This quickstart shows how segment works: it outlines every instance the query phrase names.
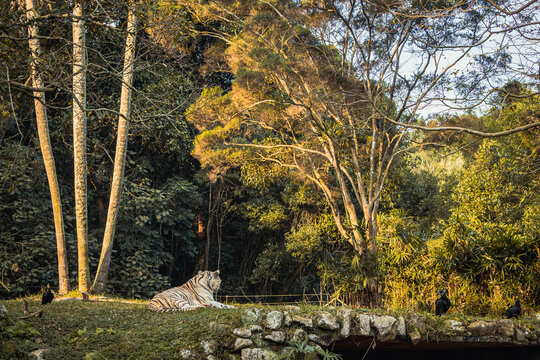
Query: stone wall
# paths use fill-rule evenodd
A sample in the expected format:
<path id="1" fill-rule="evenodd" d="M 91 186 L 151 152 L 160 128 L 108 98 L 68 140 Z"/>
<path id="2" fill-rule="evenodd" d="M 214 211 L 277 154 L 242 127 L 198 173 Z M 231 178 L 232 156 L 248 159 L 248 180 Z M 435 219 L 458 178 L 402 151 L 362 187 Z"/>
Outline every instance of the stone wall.
<path id="1" fill-rule="evenodd" d="M 313 354 L 314 360 L 326 351 L 324 350 L 335 342 L 358 336 L 375 338 L 378 342 L 393 341 L 411 342 L 415 344 L 422 342 L 509 343 L 525 345 L 540 345 L 540 321 L 536 321 L 532 326 L 513 319 L 500 319 L 491 321 L 479 320 L 458 321 L 450 316 L 436 317 L 424 317 L 413 314 L 406 316 L 377 315 L 361 311 L 344 308 L 336 308 L 315 312 L 306 312 L 295 306 L 290 306 L 279 310 L 262 311 L 257 308 L 249 308 L 242 313 L 242 327 L 231 328 L 224 324 L 212 324 L 212 326 L 221 326 L 229 358 L 246 360 L 265 359 L 273 359 L 281 355 L 294 355 L 294 353 Z M 217 344 L 203 343 L 206 359 L 216 359 L 213 350 Z M 191 354 L 185 354 L 188 359 Z"/>

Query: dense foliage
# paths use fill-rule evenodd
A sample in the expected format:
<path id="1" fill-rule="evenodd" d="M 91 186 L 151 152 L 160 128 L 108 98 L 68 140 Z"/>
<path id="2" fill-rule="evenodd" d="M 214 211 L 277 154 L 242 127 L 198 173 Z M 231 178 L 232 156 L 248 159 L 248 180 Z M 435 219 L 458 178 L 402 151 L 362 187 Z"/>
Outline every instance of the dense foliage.
<path id="1" fill-rule="evenodd" d="M 399 109 L 389 83 L 368 93 L 372 79 L 348 76 L 358 64 L 345 56 L 355 45 L 340 43 L 331 47 L 318 36 L 331 22 L 314 1 L 297 8 L 297 2 L 272 1 L 267 4 L 234 3 L 242 21 L 219 8 L 179 1 L 177 5 L 146 1 L 141 14 L 125 180 L 107 291 L 145 299 L 169 286 L 181 284 L 206 265 L 221 269 L 222 293 L 271 302 L 284 301 L 287 294 L 328 293 L 333 301 L 359 305 L 360 294 L 377 279 L 384 307 L 433 309 L 437 289 L 446 288 L 456 311 L 498 313 L 515 298 L 520 298 L 525 309 L 540 307 L 540 260 L 539 127 L 508 136 L 486 139 L 460 133 L 409 130 L 378 119 L 377 115 L 428 127 L 460 125 L 493 132 L 539 122 L 538 83 L 509 82 L 494 95 L 494 103 L 473 113 L 432 117 L 430 123 Z M 2 1 L 0 19 L 0 298 L 37 292 L 48 283 L 57 287 L 56 245 L 50 195 L 36 131 L 33 100 L 28 86 L 29 56 L 23 10 Z M 88 173 L 89 245 L 91 273 L 95 273 L 105 225 L 114 153 L 122 55 L 127 7 L 114 1 L 88 2 L 88 105 Z M 71 285 L 78 279 L 74 215 L 71 104 L 71 69 L 69 7 L 64 1 L 52 1 L 40 8 L 43 16 L 38 22 L 43 38 L 43 66 L 52 142 L 63 203 Z M 358 191 L 354 184 L 369 182 L 370 152 L 374 137 L 397 154 L 390 162 L 380 162 L 380 173 L 388 171 L 377 197 L 375 219 L 366 220 L 359 197 L 344 198 Z M 401 23 L 375 5 L 366 12 L 384 18 L 389 27 L 385 37 L 377 38 L 381 48 L 395 41 Z M 364 239 L 376 233 L 371 246 L 379 249 L 368 256 L 362 255 L 352 238 Z M 374 49 L 374 66 L 380 70 L 388 54 Z M 406 91 L 410 79 L 399 79 L 395 92 Z M 335 160 L 322 155 L 329 145 L 335 145 Z M 413 33 L 420 36 L 424 28 L 412 21 Z M 308 111 L 320 122 L 309 123 Z M 463 85 L 476 79 L 472 72 Z M 426 75 L 422 87 L 433 80 Z M 367 26 L 358 20 L 356 29 Z M 369 227 L 378 223 L 378 233 Z M 357 154 L 348 152 L 355 145 Z"/>
<path id="2" fill-rule="evenodd" d="M 456 184 L 451 188 L 450 213 L 428 229 L 422 228 L 411 213 L 393 211 L 383 219 L 385 224 L 381 240 L 384 244 L 384 257 L 382 262 L 387 274 L 386 284 L 389 307 L 433 307 L 436 288 L 447 288 L 458 309 L 468 312 L 490 312 L 502 313 L 513 298 L 526 299 L 528 306 L 538 306 L 540 269 L 539 185 L 537 173 L 538 159 L 537 149 L 539 141 L 531 139 L 532 134 L 524 133 L 497 140 L 484 140 L 474 153 L 454 175 Z M 509 101 L 494 109 L 483 120 L 486 126 L 503 127 L 530 120 L 523 113 L 523 106 L 533 113 L 537 107 L 533 99 Z M 424 187 L 420 181 L 415 187 L 420 190 Z M 437 203 L 437 209 L 446 205 Z M 417 200 L 415 204 L 423 203 Z"/>

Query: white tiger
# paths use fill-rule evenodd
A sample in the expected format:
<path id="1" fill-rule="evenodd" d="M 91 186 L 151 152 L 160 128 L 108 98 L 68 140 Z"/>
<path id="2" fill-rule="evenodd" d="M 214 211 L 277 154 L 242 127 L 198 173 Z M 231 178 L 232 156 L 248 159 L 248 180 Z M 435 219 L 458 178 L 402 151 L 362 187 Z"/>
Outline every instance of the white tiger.
<path id="1" fill-rule="evenodd" d="M 201 271 L 195 276 L 179 287 L 175 287 L 164 291 L 154 296 L 149 304 L 150 310 L 158 312 L 177 311 L 183 311 L 192 310 L 205 307 L 228 308 L 234 308 L 233 306 L 220 303 L 214 300 L 213 293 L 217 291 L 221 284 L 221 280 L 219 276 L 219 270 L 213 272 L 209 271 Z"/>

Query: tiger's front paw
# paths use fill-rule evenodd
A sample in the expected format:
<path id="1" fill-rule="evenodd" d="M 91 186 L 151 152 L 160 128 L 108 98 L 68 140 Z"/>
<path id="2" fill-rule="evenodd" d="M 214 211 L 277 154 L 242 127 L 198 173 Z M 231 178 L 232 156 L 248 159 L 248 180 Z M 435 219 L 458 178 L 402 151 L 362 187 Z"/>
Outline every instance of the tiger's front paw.
<path id="1" fill-rule="evenodd" d="M 234 306 L 220 303 L 219 304 L 217 307 L 223 309 L 231 309 L 235 308 Z"/>

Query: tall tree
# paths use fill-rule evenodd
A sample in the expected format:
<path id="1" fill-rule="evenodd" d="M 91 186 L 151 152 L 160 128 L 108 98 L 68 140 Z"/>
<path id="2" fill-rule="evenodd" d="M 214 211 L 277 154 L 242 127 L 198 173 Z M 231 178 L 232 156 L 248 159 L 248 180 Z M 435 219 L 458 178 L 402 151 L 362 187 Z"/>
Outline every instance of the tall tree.
<path id="1" fill-rule="evenodd" d="M 36 0 L 26 0 L 26 13 L 29 23 L 28 27 L 29 39 L 29 46 L 31 54 L 31 71 L 35 110 L 40 146 L 47 175 L 51 197 L 57 244 L 58 273 L 59 279 L 59 294 L 66 294 L 69 290 L 69 277 L 63 217 L 61 200 L 55 164 L 49 132 L 44 84 L 42 76 L 39 69 L 39 65 L 41 58 L 41 48 L 36 20 L 39 17 L 37 9 Z"/>
<path id="2" fill-rule="evenodd" d="M 486 133 L 463 127 L 422 126 L 417 124 L 419 110 L 440 100 L 466 105 L 468 95 L 482 93 L 482 80 L 495 78 L 499 66 L 509 66 L 509 58 L 503 51 L 476 57 L 481 71 L 452 79 L 452 71 L 459 73 L 459 63 L 477 54 L 499 29 L 501 17 L 478 4 L 423 2 L 410 4 L 399 1 L 385 2 L 336 0 L 332 1 L 307 1 L 304 9 L 293 2 L 273 3 L 262 1 L 252 4 L 250 9 L 237 9 L 244 4 L 215 1 L 205 8 L 204 14 L 214 13 L 219 18 L 242 27 L 241 35 L 233 36 L 219 35 L 228 45 L 224 61 L 237 78 L 231 92 L 222 96 L 207 91 L 201 97 L 199 114 L 192 114 L 198 127 L 205 130 L 199 137 L 195 154 L 208 163 L 216 163 L 216 159 L 232 152 L 222 145 L 246 148 L 263 163 L 272 163 L 277 168 L 288 169 L 299 174 L 317 185 L 326 198 L 339 233 L 350 243 L 365 265 L 365 278 L 369 293 L 376 302 L 378 287 L 377 253 L 378 215 L 388 176 L 396 157 L 416 146 L 408 128 L 417 128 L 427 131 L 460 131 L 482 136 L 501 136 L 539 126 L 539 122 L 497 133 Z M 454 80 L 457 84 L 455 93 L 447 90 Z M 534 23 L 529 20 L 515 26 L 530 26 Z"/>
<path id="3" fill-rule="evenodd" d="M 98 293 L 104 292 L 106 287 L 111 257 L 119 207 L 123 184 L 124 173 L 127 150 L 129 122 L 131 110 L 132 90 L 134 69 L 136 36 L 137 26 L 136 6 L 134 1 L 130 1 L 127 24 L 127 33 L 124 54 L 124 62 L 122 74 L 122 83 L 118 124 L 118 128 L 113 177 L 106 225 L 99 264 L 93 286 L 93 292 Z"/>
<path id="4" fill-rule="evenodd" d="M 87 166 L 86 143 L 87 130 L 86 117 L 86 67 L 85 24 L 83 10 L 84 0 L 79 0 L 74 2 L 72 25 L 73 45 L 73 133 L 74 168 L 76 221 L 78 248 L 78 273 L 79 291 L 86 292 L 89 290 L 90 282 L 90 276 L 88 250 L 88 230 L 87 207 Z"/>
<path id="5" fill-rule="evenodd" d="M 193 144 L 193 134 L 183 115 L 186 108 L 198 93 L 203 82 L 198 71 L 200 46 L 192 46 L 185 27 L 190 24 L 182 9 L 174 10 L 163 23 L 160 7 L 142 8 L 137 15 L 144 14 L 145 27 L 137 33 L 137 52 L 142 55 L 136 59 L 132 109 L 129 124 L 128 158 L 136 156 L 136 163 L 126 161 L 123 192 L 120 202 L 107 287 L 118 293 L 151 296 L 153 291 L 184 280 L 193 267 L 193 256 L 198 250 L 191 229 L 193 213 L 189 210 L 199 202 L 199 190 L 189 181 L 197 166 L 190 155 Z M 26 0 L 0 1 L 0 140 L 0 171 L 2 179 L 8 179 L 0 184 L 0 246 L 7 251 L 0 251 L 0 270 L 4 272 L 4 287 L 0 285 L 0 296 L 14 297 L 37 288 L 48 278 L 56 283 L 58 275 L 49 188 L 39 146 L 34 109 L 34 98 L 30 75 L 31 54 L 28 47 L 28 23 L 25 10 Z M 106 1 L 84 1 L 84 17 L 86 28 L 87 77 L 86 81 L 88 214 L 88 254 L 93 285 L 104 235 L 113 171 L 126 31 L 128 2 Z M 69 241 L 77 239 L 75 218 L 74 181 L 64 184 L 62 180 L 74 177 L 72 106 L 73 64 L 72 20 L 74 1 L 37 1 L 39 13 L 37 21 L 43 55 L 38 65 L 45 84 L 48 119 L 62 201 L 71 281 L 77 281 L 77 247 Z M 182 42 L 168 48 L 148 32 L 157 22 L 171 32 L 169 39 Z M 171 279 L 160 275 L 164 262 L 171 265 Z M 40 180 L 33 185 L 33 174 Z M 169 250 L 175 259 L 167 257 Z M 43 171 L 35 174 L 40 165 Z M 138 6 L 149 3 L 138 1 Z"/>

